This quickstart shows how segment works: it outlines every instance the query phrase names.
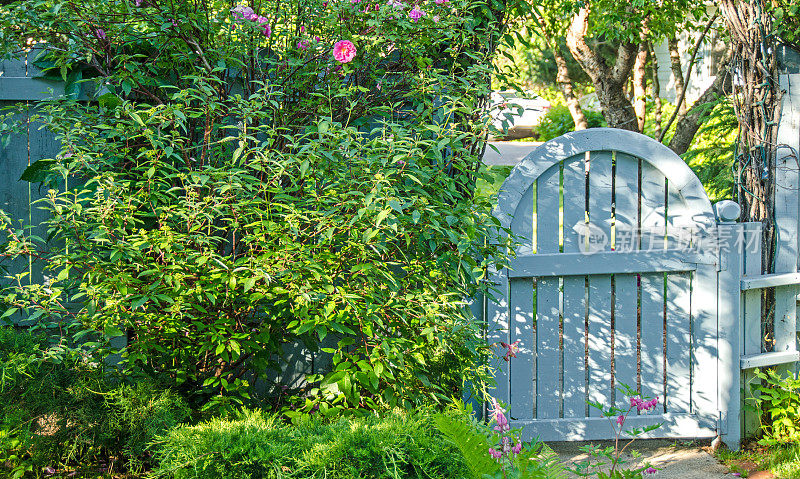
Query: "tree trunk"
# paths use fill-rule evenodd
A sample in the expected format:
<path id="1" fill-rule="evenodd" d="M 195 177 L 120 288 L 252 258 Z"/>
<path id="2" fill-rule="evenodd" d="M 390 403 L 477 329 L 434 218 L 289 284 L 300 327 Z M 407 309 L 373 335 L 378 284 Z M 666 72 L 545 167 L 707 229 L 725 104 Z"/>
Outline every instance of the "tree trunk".
<path id="1" fill-rule="evenodd" d="M 613 67 L 608 66 L 604 58 L 589 47 L 585 40 L 588 28 L 589 9 L 585 7 L 573 16 L 567 35 L 567 45 L 573 56 L 579 63 L 592 81 L 594 87 L 605 118 L 609 126 L 639 132 L 638 121 L 633 106 L 625 94 L 625 84 L 633 67 L 638 50 L 638 46 L 630 42 L 623 43 L 618 47 L 616 62 Z"/>
<path id="2" fill-rule="evenodd" d="M 646 112 L 646 101 L 647 97 L 646 86 L 647 82 L 646 71 L 646 67 L 648 51 L 646 42 L 642 41 L 638 51 L 633 69 L 633 106 L 637 118 L 639 131 L 644 131 Z"/>
<path id="3" fill-rule="evenodd" d="M 557 73 L 556 80 L 565 99 L 568 108 L 575 124 L 575 130 L 580 130 L 588 128 L 588 123 L 585 115 L 581 108 L 578 98 L 575 96 L 572 81 L 570 77 L 566 61 L 557 42 L 553 42 L 552 50 L 554 55 L 557 67 Z"/>
<path id="4" fill-rule="evenodd" d="M 716 100 L 721 96 L 723 96 L 725 91 L 729 89 L 731 85 L 730 76 L 727 70 L 727 63 L 722 65 L 715 80 L 688 111 L 686 115 L 677 123 L 676 130 L 668 145 L 676 154 L 680 155 L 688 151 L 692 141 L 700 127 L 710 116 L 711 109 L 707 104 Z"/>
<path id="5" fill-rule="evenodd" d="M 655 50 L 652 44 L 650 46 L 651 65 L 652 69 L 652 86 L 651 90 L 652 94 L 652 99 L 654 104 L 655 136 L 657 138 L 661 137 L 662 121 L 662 104 L 660 96 L 660 82 L 658 72 L 659 65 Z"/>
<path id="6" fill-rule="evenodd" d="M 671 62 L 671 67 L 674 79 L 674 83 L 676 96 L 676 102 L 685 97 L 684 92 L 686 85 L 684 85 L 684 78 L 682 68 L 680 51 L 679 51 L 677 39 L 673 37 L 669 39 L 668 44 Z M 678 111 L 678 120 L 682 119 L 686 114 L 687 112 L 686 102 L 684 101 L 677 105 Z"/>
<path id="7" fill-rule="evenodd" d="M 720 0 L 719 5 L 731 35 L 733 53 L 731 63 L 731 70 L 737 77 L 733 90 L 734 105 L 739 125 L 737 165 L 737 195 L 742 208 L 742 220 L 763 222 L 762 263 L 769 273 L 772 263 L 775 231 L 773 221 L 776 165 L 777 121 L 779 117 L 781 93 L 778 81 L 778 69 L 776 57 L 776 40 L 773 34 L 773 17 L 768 13 L 769 3 L 764 0 Z"/>

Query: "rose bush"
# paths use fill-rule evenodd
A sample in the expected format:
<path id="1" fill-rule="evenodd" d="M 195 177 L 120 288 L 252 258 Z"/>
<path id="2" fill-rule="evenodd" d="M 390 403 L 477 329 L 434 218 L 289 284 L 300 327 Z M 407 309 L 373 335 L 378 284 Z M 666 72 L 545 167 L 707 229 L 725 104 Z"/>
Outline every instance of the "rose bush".
<path id="1" fill-rule="evenodd" d="M 43 265 L 48 280 L 26 285 L 25 274 L 11 275 L 3 296 L 9 316 L 18 312 L 99 355 L 121 353 L 122 365 L 112 371 L 156 378 L 183 392 L 193 406 L 225 411 L 252 399 L 253 386 L 288 415 L 318 411 L 324 414 L 440 402 L 460 394 L 463 381 L 478 374 L 481 347 L 477 327 L 463 301 L 479 292 L 485 266 L 504 259 L 487 238 L 495 225 L 486 202 L 473 194 L 486 130 L 484 116 L 491 57 L 508 11 L 517 6 L 461 0 L 416 2 L 281 0 L 236 5 L 216 0 L 156 2 L 149 0 L 105 0 L 97 2 L 41 0 L 0 7 L 2 46 L 10 56 L 38 41 L 42 52 L 33 64 L 67 83 L 67 96 L 40 102 L 38 119 L 61 140 L 61 154 L 33 164 L 25 175 L 52 188 L 40 205 L 50 211 L 47 238 L 39 238 L 6 217 L 4 259 L 28 258 Z M 304 382 L 283 379 L 273 371 L 286 370 L 285 351 L 305 347 Z"/>

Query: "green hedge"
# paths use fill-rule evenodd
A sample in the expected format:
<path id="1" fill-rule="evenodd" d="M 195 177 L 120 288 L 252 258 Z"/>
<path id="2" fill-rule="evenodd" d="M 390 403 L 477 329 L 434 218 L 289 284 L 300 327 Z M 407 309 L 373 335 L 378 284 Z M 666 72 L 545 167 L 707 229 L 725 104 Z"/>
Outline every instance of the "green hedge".
<path id="1" fill-rule="evenodd" d="M 308 419 L 290 427 L 274 417 L 258 411 L 244 411 L 236 420 L 216 419 L 193 426 L 175 428 L 156 444 L 155 453 L 161 464 L 152 475 L 160 477 L 216 479 L 222 477 L 237 479 L 276 478 L 316 478 L 339 479 L 393 478 L 440 478 L 455 479 L 468 477 L 467 469 L 458 451 L 439 435 L 430 419 L 422 415 L 391 415 L 380 418 L 376 416 L 332 422 Z"/>
<path id="2" fill-rule="evenodd" d="M 44 335 L 0 326 L 0 477 L 28 477 L 49 469 L 62 475 L 72 471 L 79 477 L 98 477 L 102 463 L 116 470 L 123 469 L 133 473 L 150 467 L 148 446 L 153 440 L 187 419 L 190 412 L 182 398 L 170 390 L 147 381 L 130 384 L 116 383 L 102 367 L 85 356 L 56 344 L 50 344 Z"/>

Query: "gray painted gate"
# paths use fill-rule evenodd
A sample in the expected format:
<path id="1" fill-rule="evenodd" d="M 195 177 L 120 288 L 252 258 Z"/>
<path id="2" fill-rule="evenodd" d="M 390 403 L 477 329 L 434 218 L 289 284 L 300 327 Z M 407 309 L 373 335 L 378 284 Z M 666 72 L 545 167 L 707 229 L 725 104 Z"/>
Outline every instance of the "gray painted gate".
<path id="1" fill-rule="evenodd" d="M 753 224 L 717 223 L 714 210 L 698 178 L 675 153 L 652 139 L 629 131 L 600 128 L 570 133 L 538 147 L 516 167 L 501 188 L 495 215 L 516 237 L 519 245 L 508 269 L 493 272 L 490 277 L 497 288 L 497 299 L 486 304 L 489 343 L 516 343 L 520 349 L 510 361 L 496 356 L 496 397 L 508 405 L 512 424 L 524 427 L 524 436 L 552 440 L 589 440 L 613 438 L 611 424 L 588 401 L 626 408 L 629 400 L 615 388 L 623 383 L 647 396 L 661 398 L 656 411 L 627 418 L 626 427 L 663 424 L 645 437 L 714 437 L 720 434 L 731 447 L 738 447 L 740 415 L 740 351 L 745 344 L 744 330 L 751 329 L 748 337 L 760 338 L 760 310 L 744 317 L 739 308 L 742 295 L 739 285 L 747 257 L 753 274 L 760 274 L 760 253 L 743 251 L 747 242 L 758 246 L 761 232 Z M 798 360 L 793 346 L 784 357 L 760 360 L 773 364 Z M 722 220 L 738 218 L 738 205 L 726 201 L 729 210 Z"/>

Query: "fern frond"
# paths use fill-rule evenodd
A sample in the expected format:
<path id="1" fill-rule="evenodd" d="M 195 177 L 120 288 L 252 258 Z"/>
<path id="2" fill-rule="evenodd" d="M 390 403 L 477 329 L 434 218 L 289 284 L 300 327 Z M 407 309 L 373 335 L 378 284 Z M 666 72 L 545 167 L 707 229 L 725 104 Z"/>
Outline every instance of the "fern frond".
<path id="1" fill-rule="evenodd" d="M 517 456 L 518 464 L 521 471 L 520 479 L 563 479 L 567 477 L 567 468 L 560 462 L 556 453 L 545 444 L 534 442 L 532 445 Z"/>
<path id="2" fill-rule="evenodd" d="M 474 479 L 482 479 L 487 475 L 494 476 L 499 470 L 499 465 L 489 454 L 489 445 L 486 438 L 472 427 L 470 423 L 461 419 L 442 414 L 438 414 L 433 417 L 437 428 L 443 436 L 455 445 L 461 453 Z"/>

